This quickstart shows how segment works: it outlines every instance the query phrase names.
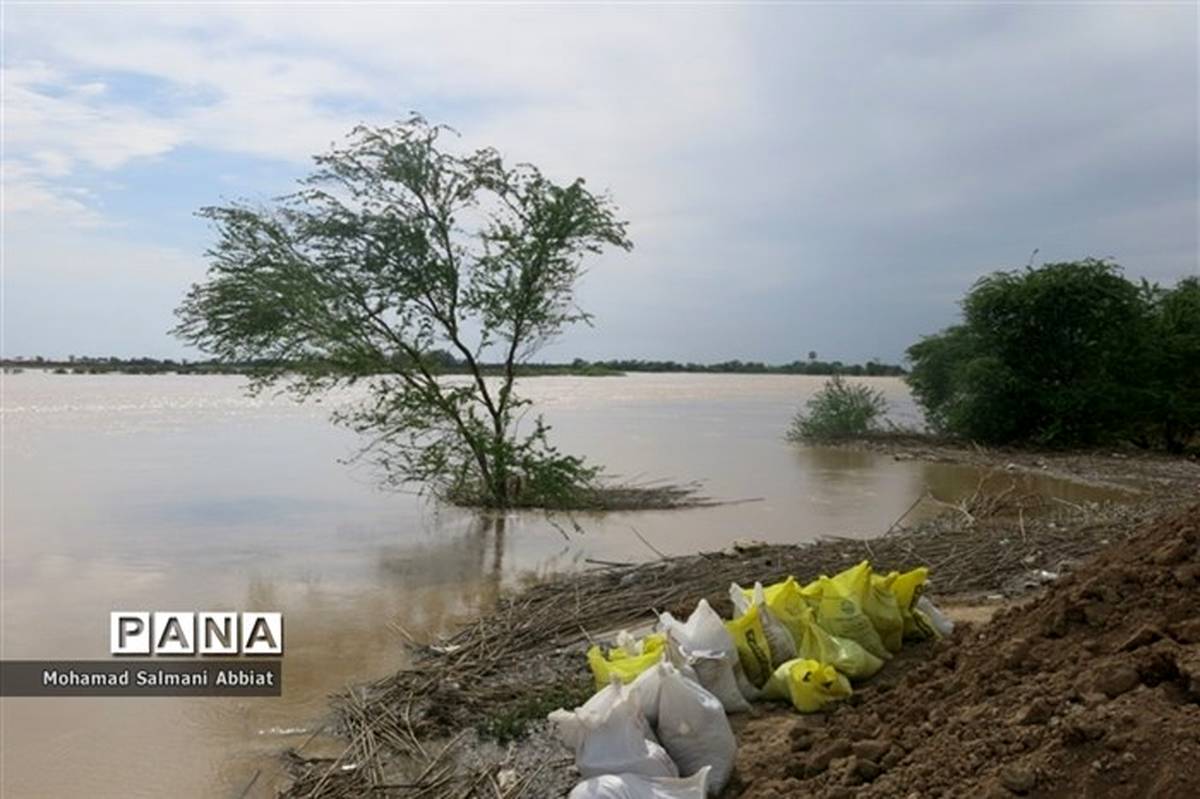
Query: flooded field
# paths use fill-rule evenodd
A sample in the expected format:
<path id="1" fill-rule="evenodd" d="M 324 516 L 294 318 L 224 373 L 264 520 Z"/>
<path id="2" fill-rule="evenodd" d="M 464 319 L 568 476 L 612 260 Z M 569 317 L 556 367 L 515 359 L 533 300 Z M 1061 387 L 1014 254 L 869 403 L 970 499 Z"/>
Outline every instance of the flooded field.
<path id="1" fill-rule="evenodd" d="M 582 533 L 535 514 L 511 514 L 502 525 L 481 523 L 468 513 L 432 507 L 414 495 L 378 491 L 370 471 L 340 462 L 355 453 L 356 438 L 326 421 L 330 404 L 297 406 L 285 398 L 247 398 L 238 377 L 84 376 L 24 373 L 3 378 L 3 656 L 7 658 L 107 658 L 109 610 L 280 610 L 287 620 L 282 698 L 11 699 L 3 701 L 3 796 L 192 797 L 269 795 L 278 778 L 273 756 L 310 738 L 325 710 L 327 695 L 403 664 L 402 630 L 417 636 L 436 634 L 493 600 L 502 587 L 540 573 L 581 567 L 590 559 L 632 561 L 654 556 L 632 528 L 666 554 L 725 547 L 735 537 L 797 543 L 828 534 L 864 537 L 880 533 L 927 491 L 946 501 L 974 491 L 981 473 L 975 467 L 896 460 L 879 453 L 791 446 L 781 436 L 796 407 L 821 386 L 822 377 L 641 374 L 618 378 L 537 378 L 519 386 L 554 427 L 553 438 L 566 451 L 583 454 L 623 479 L 701 480 L 704 494 L 740 503 L 690 510 L 577 517 Z M 1105 491 L 1051 479 L 1024 478 L 1028 488 L 1073 501 L 1107 498 Z M 898 422 L 916 423 L 919 414 L 900 380 L 877 377 Z"/>

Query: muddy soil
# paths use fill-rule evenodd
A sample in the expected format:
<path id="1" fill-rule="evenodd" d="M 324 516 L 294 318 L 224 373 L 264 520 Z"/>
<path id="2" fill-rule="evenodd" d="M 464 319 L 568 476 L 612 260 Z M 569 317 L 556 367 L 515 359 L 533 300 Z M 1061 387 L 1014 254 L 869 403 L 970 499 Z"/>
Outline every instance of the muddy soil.
<path id="1" fill-rule="evenodd" d="M 1146 525 L 1127 541 L 1106 548 L 1032 600 L 999 610 L 986 625 L 960 624 L 950 640 L 907 648 L 885 671 L 859 689 L 851 701 L 820 715 L 769 712 L 740 724 L 737 780 L 724 795 L 758 799 L 781 797 L 1049 797 L 1200 797 L 1200 604 L 1200 505 Z"/>

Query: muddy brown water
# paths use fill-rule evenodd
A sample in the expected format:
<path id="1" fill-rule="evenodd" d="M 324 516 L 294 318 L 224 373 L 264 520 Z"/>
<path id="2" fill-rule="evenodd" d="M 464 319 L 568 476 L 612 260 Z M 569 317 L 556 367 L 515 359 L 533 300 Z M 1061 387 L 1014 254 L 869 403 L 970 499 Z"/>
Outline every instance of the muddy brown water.
<path id="1" fill-rule="evenodd" d="M 973 467 L 894 460 L 880 453 L 789 446 L 780 437 L 794 411 L 824 381 L 805 376 L 635 375 L 618 378 L 537 378 L 519 386 L 553 425 L 555 442 L 627 478 L 701 479 L 711 497 L 757 501 L 685 511 L 624 513 L 578 519 L 585 532 L 567 538 L 539 514 L 511 514 L 500 531 L 462 511 L 432 508 L 415 496 L 378 491 L 370 471 L 338 462 L 354 452 L 356 438 L 326 421 L 330 404 L 298 406 L 283 398 L 248 398 L 238 377 L 52 375 L 29 371 L 3 378 L 3 442 L 3 658 L 107 658 L 110 610 L 280 610 L 287 619 L 282 698 L 3 699 L 0 794 L 10 797 L 236 797 L 269 795 L 280 782 L 276 753 L 305 742 L 317 728 L 330 693 L 404 665 L 401 628 L 416 636 L 434 636 L 493 601 L 499 590 L 531 576 L 585 565 L 585 559 L 630 561 L 654 556 L 630 528 L 668 554 L 721 548 L 737 537 L 799 543 L 826 534 L 868 536 L 880 533 L 926 490 L 947 501 L 974 490 L 981 472 Z M 1025 476 L 1026 488 L 1074 501 L 1111 498 L 1102 489 Z M 866 379 L 886 393 L 896 420 L 915 423 L 919 417 L 905 386 L 894 378 Z"/>

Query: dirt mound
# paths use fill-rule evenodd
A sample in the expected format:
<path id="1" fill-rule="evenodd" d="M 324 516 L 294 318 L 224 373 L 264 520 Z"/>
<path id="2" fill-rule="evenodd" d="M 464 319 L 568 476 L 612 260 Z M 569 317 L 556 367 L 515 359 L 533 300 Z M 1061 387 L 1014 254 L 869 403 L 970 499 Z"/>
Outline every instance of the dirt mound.
<path id="1" fill-rule="evenodd" d="M 1145 526 L 1127 540 L 1106 548 L 1031 603 L 1001 611 L 987 626 L 960 625 L 951 640 L 910 648 L 849 701 L 826 714 L 800 717 L 779 712 L 748 720 L 741 731 L 737 781 L 725 795 L 747 797 L 1012 797 L 1200 797 L 1200 505 Z"/>

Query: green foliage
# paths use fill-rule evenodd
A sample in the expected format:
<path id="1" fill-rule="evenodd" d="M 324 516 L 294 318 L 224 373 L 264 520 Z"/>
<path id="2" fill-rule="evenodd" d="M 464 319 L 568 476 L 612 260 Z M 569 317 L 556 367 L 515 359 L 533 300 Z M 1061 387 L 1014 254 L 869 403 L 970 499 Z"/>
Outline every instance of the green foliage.
<path id="1" fill-rule="evenodd" d="M 179 309 L 178 336 L 226 361 L 260 361 L 267 365 L 256 377 L 257 388 L 283 381 L 302 399 L 360 380 L 367 385 L 368 400 L 334 417 L 373 439 L 367 450 L 394 483 L 419 483 L 445 498 L 469 497 L 481 504 L 504 507 L 527 502 L 526 489 L 547 494 L 594 477 L 594 470 L 549 448 L 541 421 L 522 434 L 518 411 L 528 403 L 513 392 L 520 365 L 569 325 L 589 319 L 575 304 L 574 290 L 585 257 L 611 247 L 631 247 L 610 200 L 587 191 L 581 178 L 565 186 L 553 183 L 530 165 L 507 167 L 491 148 L 460 155 L 442 149 L 447 130 L 416 117 L 390 128 L 356 127 L 345 145 L 315 159 L 317 167 L 296 192 L 266 207 L 235 204 L 201 210 L 217 231 L 207 280 L 194 286 Z M 486 382 L 482 363 L 491 353 L 499 357 L 499 375 Z M 442 377 L 450 366 L 469 375 L 465 381 Z"/>
<path id="2" fill-rule="evenodd" d="M 806 402 L 805 410 L 797 413 L 786 435 L 791 441 L 831 440 L 862 435 L 878 429 L 878 420 L 887 412 L 888 404 L 881 391 L 866 385 L 846 383 L 840 375 L 835 375 L 825 383 L 821 390 Z"/>
<path id="3" fill-rule="evenodd" d="M 815 352 L 809 352 L 810 358 L 808 362 L 798 361 L 775 365 L 754 361 L 733 360 L 710 364 L 684 363 L 667 360 L 615 359 L 599 362 L 595 364 L 619 372 L 689 373 L 799 374 L 818 375 L 826 376 L 838 374 L 854 376 L 899 376 L 904 374 L 904 369 L 898 365 L 882 363 L 872 360 L 862 364 L 846 364 L 840 361 L 818 361 Z"/>
<path id="4" fill-rule="evenodd" d="M 1180 436 L 1191 437 L 1200 419 L 1195 375 L 1200 317 L 1195 279 L 1184 280 L 1173 292 L 1131 282 L 1122 275 L 1119 265 L 1103 260 L 1090 259 L 991 274 L 976 283 L 963 302 L 963 322 L 914 344 L 907 352 L 913 364 L 908 381 L 931 426 L 938 431 L 991 443 L 1026 441 L 1049 446 L 1086 446 L 1126 438 L 1161 437 L 1168 447 L 1180 447 Z"/>
<path id="5" fill-rule="evenodd" d="M 1181 281 L 1170 291 L 1150 289 L 1153 306 L 1149 366 L 1146 384 L 1150 411 L 1148 422 L 1151 436 L 1159 439 L 1168 451 L 1180 453 L 1200 430 L 1200 278 L 1191 277 Z"/>
<path id="6" fill-rule="evenodd" d="M 530 726 L 542 722 L 548 714 L 559 708 L 580 706 L 589 698 L 594 689 L 589 681 L 576 680 L 569 684 L 557 687 L 552 687 L 531 696 L 527 696 L 507 705 L 502 705 L 477 725 L 476 730 L 481 738 L 492 740 L 501 745 L 527 737 Z"/>

